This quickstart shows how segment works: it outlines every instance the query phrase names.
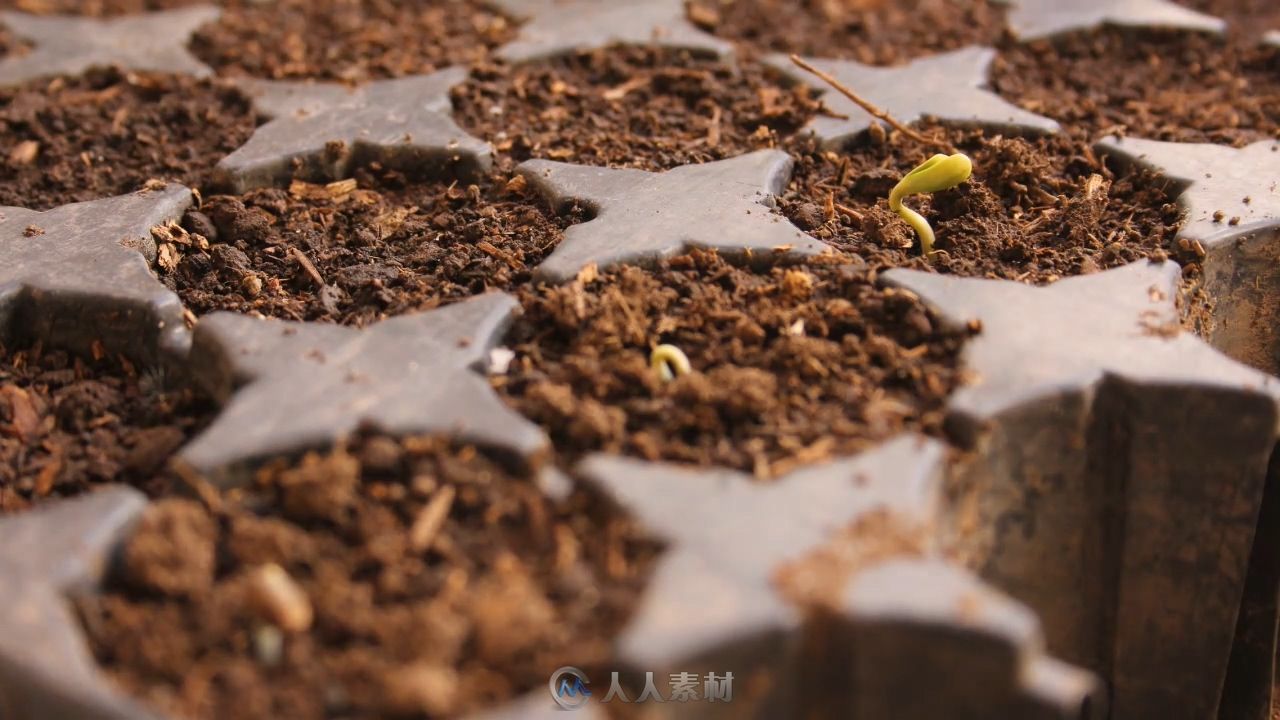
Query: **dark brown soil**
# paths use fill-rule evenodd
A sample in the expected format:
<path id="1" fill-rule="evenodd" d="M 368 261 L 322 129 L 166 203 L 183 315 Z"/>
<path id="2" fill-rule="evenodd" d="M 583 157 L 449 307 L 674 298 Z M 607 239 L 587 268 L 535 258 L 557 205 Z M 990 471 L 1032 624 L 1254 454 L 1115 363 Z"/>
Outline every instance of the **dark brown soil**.
<path id="1" fill-rule="evenodd" d="M 1169 200 L 1169 183 L 1150 173 L 1127 170 L 1115 175 L 1091 150 L 1091 143 L 1069 136 L 1036 139 L 987 137 L 980 131 L 962 131 L 926 126 L 925 133 L 947 138 L 974 161 L 974 176 L 959 188 L 930 196 L 912 198 L 907 204 L 927 216 L 937 236 L 937 254 L 928 265 L 939 272 L 1040 283 L 1117 266 L 1144 257 L 1161 257 L 1168 253 L 1181 213 Z M 899 178 L 935 151 L 896 135 L 882 143 L 869 138 L 840 153 L 799 152 L 796 174 L 778 209 L 798 226 L 848 253 L 856 253 L 883 265 L 924 267 L 915 233 L 887 207 L 886 197 Z M 828 214 L 828 197 L 835 211 Z"/>
<path id="2" fill-rule="evenodd" d="M 0 346 L 0 516 L 51 499 L 79 494 L 100 483 L 129 483 L 154 495 L 168 489 L 160 471 L 169 457 L 213 416 L 213 405 L 158 371 L 141 371 L 119 358 L 79 359 L 62 352 L 45 351 L 38 347 L 9 351 Z"/>
<path id="3" fill-rule="evenodd" d="M 196 187 L 206 184 L 217 161 L 247 140 L 256 125 L 254 115 L 245 97 L 218 82 L 175 76 L 127 75 L 111 70 L 99 70 L 78 77 L 41 81 L 0 91 L 0 158 L 4 173 L 0 180 L 0 204 L 45 209 L 68 203 L 133 192 L 151 179 L 173 180 Z"/>
<path id="4" fill-rule="evenodd" d="M 950 50 L 973 44 L 994 45 L 1003 35 L 1003 10 L 997 5 L 984 0 L 691 0 L 690 17 L 705 30 L 741 43 L 749 50 L 794 53 L 813 56 L 847 58 L 870 64 L 890 64 L 914 57 Z"/>
<path id="5" fill-rule="evenodd" d="M 0 9 L 9 9 L 41 15 L 78 15 L 98 17 L 131 14 L 182 7 L 198 4 L 210 4 L 211 0 L 0 0 Z"/>
<path id="6" fill-rule="evenodd" d="M 1068 133 L 1087 139 L 1114 133 L 1171 141 L 1202 142 L 1241 145 L 1255 140 L 1280 136 L 1280 48 L 1245 47 L 1200 33 L 1141 31 L 1106 29 L 1095 32 L 1071 34 L 1055 41 L 1042 41 L 1005 48 L 993 68 L 992 87 L 1023 108 L 1057 119 Z"/>
<path id="7" fill-rule="evenodd" d="M 207 199 L 202 211 L 188 214 L 183 225 L 212 242 L 206 252 L 191 246 L 182 249 L 174 267 L 160 267 L 161 279 L 175 289 L 191 311 L 201 314 L 217 310 L 252 312 L 289 319 L 324 320 L 363 326 L 389 315 L 424 309 L 496 288 L 506 290 L 528 281 L 532 269 L 560 242 L 564 220 L 553 219 L 537 204 L 512 191 L 501 178 L 482 187 L 434 183 L 409 183 L 398 174 L 365 169 L 354 180 L 323 187 L 296 183 L 291 188 L 258 190 L 241 197 L 217 196 Z"/>
<path id="8" fill-rule="evenodd" d="M 789 88 L 758 64 L 746 63 L 741 68 L 682 52 L 639 48 L 614 48 L 515 67 L 488 65 L 475 69 L 469 82 L 454 89 L 455 117 L 468 132 L 491 142 L 510 165 L 535 156 L 582 164 L 662 170 L 680 165 L 717 160 L 772 146 L 804 125 L 820 108 L 803 87 Z"/>
<path id="9" fill-rule="evenodd" d="M 490 50 L 514 37 L 514 25 L 478 0 L 274 0 L 270 2 L 248 2 L 227 9 L 219 21 L 198 31 L 190 46 L 194 53 L 224 75 L 248 75 L 267 78 L 315 78 L 355 82 L 424 73 L 451 65 L 468 64 L 486 57 Z"/>
<path id="10" fill-rule="evenodd" d="M 674 258 L 652 272 L 629 267 L 559 287 L 526 290 L 522 296 L 525 312 L 507 341 L 517 355 L 507 375 L 493 381 L 521 412 L 545 427 L 559 452 L 571 459 L 592 451 L 620 452 L 646 458 L 739 468 L 765 478 L 835 454 L 849 454 L 907 429 L 939 431 L 945 399 L 960 381 L 956 358 L 965 334 L 943 330 L 915 296 L 874 286 L 874 272 L 857 258 L 757 272 L 732 266 L 710 252 Z M 689 357 L 693 372 L 665 384 L 649 366 L 650 348 L 663 343 L 675 344 Z"/>
<path id="11" fill-rule="evenodd" d="M 79 604 L 94 651 L 110 675 L 133 694 L 178 717 L 205 720 L 228 718 L 291 718 L 453 717 L 545 685 L 552 670 L 561 665 L 597 666 L 608 658 L 610 643 L 637 600 L 658 549 L 631 523 L 580 492 L 563 501 L 548 501 L 527 478 L 512 475 L 473 450 L 423 438 L 399 442 L 377 435 L 357 442 L 349 454 L 341 449 L 267 467 L 249 490 L 206 499 L 210 505 L 171 499 L 152 507 L 124 551 L 123 571 L 104 596 L 83 599 Z M 299 593 L 271 592 L 262 568 L 275 564 Z"/>
<path id="12" fill-rule="evenodd" d="M 1221 18 L 1228 21 L 1229 32 L 1243 42 L 1253 42 L 1269 31 L 1280 30 L 1280 5 L 1271 0 L 1180 0 L 1180 4 Z"/>

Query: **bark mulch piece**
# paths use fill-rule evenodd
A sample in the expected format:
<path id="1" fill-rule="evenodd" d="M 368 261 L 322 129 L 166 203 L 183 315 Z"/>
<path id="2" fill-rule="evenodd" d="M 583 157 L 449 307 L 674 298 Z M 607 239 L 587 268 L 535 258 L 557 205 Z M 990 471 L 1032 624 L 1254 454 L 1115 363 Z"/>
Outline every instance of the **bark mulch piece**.
<path id="1" fill-rule="evenodd" d="M 873 272 L 857 258 L 755 271 L 733 266 L 712 253 L 697 252 L 674 258 L 651 272 L 628 266 L 603 275 L 588 272 L 565 286 L 528 289 L 521 294 L 525 311 L 507 342 L 516 355 L 506 375 L 492 381 L 524 415 L 545 426 L 560 454 L 573 458 L 592 451 L 618 452 L 650 459 L 729 467 L 767 477 L 835 455 L 852 453 L 908 429 L 938 432 L 946 397 L 960 382 L 956 356 L 967 333 L 944 330 L 914 296 L 874 285 Z M 649 366 L 650 348 L 663 342 L 676 345 L 688 356 L 694 371 L 665 384 Z"/>
<path id="2" fill-rule="evenodd" d="M 396 440 L 378 435 L 358 439 L 353 446 L 266 466 L 252 486 L 220 496 L 206 494 L 206 504 L 168 499 L 150 508 L 123 552 L 123 570 L 104 595 L 82 598 L 78 603 L 95 655 L 118 684 L 162 710 L 194 720 L 234 717 L 452 717 L 545 685 L 548 669 L 567 664 L 595 668 L 609 658 L 611 640 L 631 613 L 659 549 L 633 523 L 580 491 L 559 502 L 547 499 L 527 477 L 513 475 L 470 448 L 431 439 Z"/>
<path id="3" fill-rule="evenodd" d="M 40 15 L 77 15 L 93 17 L 115 16 L 184 7 L 199 4 L 219 4 L 214 0 L 0 0 L 0 9 L 13 10 Z"/>
<path id="4" fill-rule="evenodd" d="M 468 64 L 486 57 L 491 49 L 514 38 L 514 25 L 476 0 L 278 0 L 262 3 L 250 2 L 227 8 L 219 21 L 198 31 L 191 44 L 192 52 L 223 75 L 246 75 L 271 79 L 310 78 L 356 82 L 426 73 L 451 65 Z"/>
<path id="5" fill-rule="evenodd" d="M 757 50 L 849 59 L 868 64 L 889 64 L 974 44 L 994 45 L 1003 35 L 1003 8 L 983 0 L 765 0 L 691 0 L 689 17 L 705 30 Z"/>
<path id="6" fill-rule="evenodd" d="M 992 68 L 992 88 L 1025 109 L 1057 119 L 1066 132 L 1091 138 L 1114 133 L 1165 141 L 1208 142 L 1239 146 L 1264 138 L 1280 138 L 1280 48 L 1244 46 L 1205 34 L 1183 32 L 1139 31 L 1108 28 L 1089 33 L 1074 33 L 1055 40 L 1038 41 L 1004 49 Z"/>
<path id="7" fill-rule="evenodd" d="M 476 68 L 468 82 L 453 89 L 455 117 L 465 130 L 494 144 L 502 163 L 518 162 L 534 157 L 577 163 L 658 171 L 686 164 L 720 160 L 768 147 L 802 127 L 821 107 L 804 87 L 791 88 L 764 67 L 746 62 L 741 68 L 681 51 L 633 47 L 616 47 L 518 66 L 487 65 Z"/>
<path id="8" fill-rule="evenodd" d="M 362 326 L 392 315 L 428 308 L 493 289 L 508 289 L 528 281 L 533 268 L 561 241 L 563 226 L 575 218 L 556 219 L 498 179 L 483 186 L 410 182 L 397 173 L 365 167 L 353 179 L 322 186 L 296 182 L 288 189 L 262 189 L 240 196 L 217 196 L 207 199 L 201 211 L 187 213 L 183 227 L 211 241 L 207 251 L 194 246 L 180 248 L 175 264 L 159 270 L 161 279 L 176 291 L 189 309 L 198 314 L 226 310 L 297 320 L 324 320 Z"/>
<path id="9" fill-rule="evenodd" d="M 69 203 L 134 192 L 151 179 L 172 180 L 198 188 L 209 181 L 216 162 L 248 139 L 255 127 L 255 116 L 246 97 L 219 82 L 178 76 L 126 74 L 106 69 L 75 77 L 33 82 L 19 87 L 0 90 L 0 159 L 4 172 L 0 182 L 0 205 L 46 209 Z"/>
<path id="10" fill-rule="evenodd" d="M 141 371 L 127 362 L 107 356 L 97 360 L 76 358 L 60 351 L 46 351 L 39 346 L 9 351 L 0 346 L 0 516 L 51 499 L 79 494 L 100 483 L 128 483 L 154 495 L 168 489 L 162 467 L 179 446 L 207 424 L 215 411 L 211 402 L 159 371 Z"/>

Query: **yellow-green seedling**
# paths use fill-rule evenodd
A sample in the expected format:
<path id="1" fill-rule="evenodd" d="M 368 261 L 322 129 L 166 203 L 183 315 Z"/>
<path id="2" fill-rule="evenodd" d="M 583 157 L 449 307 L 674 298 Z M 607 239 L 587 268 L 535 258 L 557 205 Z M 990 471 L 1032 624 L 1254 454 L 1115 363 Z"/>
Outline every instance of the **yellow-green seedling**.
<path id="1" fill-rule="evenodd" d="M 920 237 L 922 251 L 926 258 L 932 254 L 935 237 L 929 222 L 920 214 L 902 204 L 903 199 L 912 195 L 924 193 L 933 193 L 953 188 L 966 181 L 972 175 L 972 164 L 970 158 L 961 153 L 947 155 L 939 153 L 911 171 L 893 188 L 889 197 L 890 208 L 904 219 Z"/>
<path id="2" fill-rule="evenodd" d="M 678 376 L 688 374 L 691 370 L 691 365 L 687 356 L 676 346 L 668 344 L 663 344 L 655 347 L 652 351 L 650 357 L 650 366 L 664 382 L 671 382 Z"/>

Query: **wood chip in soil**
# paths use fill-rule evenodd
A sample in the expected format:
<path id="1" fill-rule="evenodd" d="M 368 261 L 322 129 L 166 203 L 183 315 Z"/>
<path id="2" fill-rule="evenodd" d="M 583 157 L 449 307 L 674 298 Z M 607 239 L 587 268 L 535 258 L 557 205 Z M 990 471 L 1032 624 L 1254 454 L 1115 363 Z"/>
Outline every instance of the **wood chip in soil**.
<path id="1" fill-rule="evenodd" d="M 681 165 L 719 160 L 775 145 L 807 123 L 821 108 L 802 85 L 790 87 L 758 63 L 744 62 L 737 66 L 679 51 L 634 47 L 617 47 L 515 66 L 484 65 L 474 69 L 468 82 L 453 89 L 455 116 L 465 130 L 494 144 L 505 167 L 533 157 L 583 164 L 660 171 Z"/>
<path id="2" fill-rule="evenodd" d="M 967 334 L 944 329 L 913 294 L 875 286 L 874 271 L 858 258 L 755 271 L 731 265 L 713 253 L 697 252 L 667 261 L 652 271 L 627 266 L 605 274 L 587 273 L 565 286 L 523 290 L 524 311 L 507 340 L 516 356 L 506 375 L 491 379 L 517 410 L 543 426 L 567 461 L 594 451 L 622 453 L 646 459 L 735 468 L 766 478 L 833 456 L 854 453 L 908 429 L 939 433 L 946 399 L 961 381 L 956 359 Z M 694 371 L 667 383 L 649 365 L 651 347 L 672 343 L 686 354 Z"/>
<path id="3" fill-rule="evenodd" d="M 163 466 L 175 451 L 213 418 L 214 408 L 209 401 L 159 370 L 140 370 L 125 361 L 107 356 L 83 359 L 37 346 L 7 350 L 0 346 L 0 516 L 56 498 L 77 495 L 103 483 L 129 483 L 153 495 L 168 491 L 169 483 Z"/>
<path id="4" fill-rule="evenodd" d="M 190 45 L 192 52 L 223 75 L 246 75 L 273 79 L 310 78 L 356 82 L 427 73 L 447 66 L 469 64 L 485 58 L 493 48 L 514 38 L 514 24 L 476 0 L 275 0 L 271 2 L 244 2 L 227 8 L 219 21 L 199 29 Z"/>
<path id="5" fill-rule="evenodd" d="M 609 661 L 612 640 L 633 610 L 659 549 L 630 521 L 580 491 L 559 502 L 545 498 L 528 477 L 513 475 L 472 449 L 430 439 L 397 440 L 375 435 L 358 438 L 352 446 L 266 466 L 249 488 L 206 499 L 213 507 L 184 500 L 164 500 L 151 507 L 123 551 L 122 570 L 102 595 L 82 598 L 77 602 L 94 654 L 112 679 L 134 695 L 174 717 L 202 720 L 229 718 L 289 718 L 456 717 L 545 687 L 549 670 L 566 664 L 596 670 Z"/>
<path id="6" fill-rule="evenodd" d="M 1240 146 L 1259 139 L 1280 138 L 1280 49 L 1233 42 L 1201 33 L 1165 31 L 1139 31 L 1110 28 L 1088 33 L 1073 33 L 1055 40 L 1044 40 L 1005 48 L 993 66 L 991 86 L 1020 107 L 1058 120 L 1066 133 L 1088 140 L 1115 133 L 1167 141 L 1220 143 Z"/>
<path id="7" fill-rule="evenodd" d="M 0 89 L 0 163 L 4 171 L 0 181 L 0 204 L 40 209 L 137 191 L 151 179 L 170 180 L 199 188 L 211 181 L 216 162 L 247 140 L 255 128 L 255 117 L 246 98 L 223 83 L 180 76 L 129 74 L 103 69 L 72 78 L 36 81 L 14 88 Z"/>
<path id="8" fill-rule="evenodd" d="M 322 320 L 362 326 L 393 315 L 425 309 L 494 289 L 511 289 L 529 281 L 532 270 L 562 240 L 562 228 L 577 217 L 551 218 L 541 204 L 519 192 L 523 184 L 503 175 L 481 186 L 411 182 L 398 174 L 365 167 L 352 179 L 323 186 L 296 182 L 287 189 L 262 189 L 240 196 L 208 197 L 201 211 L 188 212 L 182 227 L 208 240 L 207 251 L 203 243 L 175 246 L 167 264 L 157 268 L 161 279 L 178 293 L 188 308 L 198 314 L 224 310 L 297 320 Z"/>
<path id="9" fill-rule="evenodd" d="M 850 59 L 869 64 L 886 65 L 975 44 L 993 45 L 1003 34 L 1004 9 L 986 0 L 691 0 L 688 16 L 703 29 L 757 52 L 781 52 Z"/>

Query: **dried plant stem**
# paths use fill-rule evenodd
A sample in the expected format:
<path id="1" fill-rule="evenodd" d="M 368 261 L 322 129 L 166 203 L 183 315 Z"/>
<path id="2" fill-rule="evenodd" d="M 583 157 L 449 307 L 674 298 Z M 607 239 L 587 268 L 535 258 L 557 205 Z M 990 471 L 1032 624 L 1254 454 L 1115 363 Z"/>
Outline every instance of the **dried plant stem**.
<path id="1" fill-rule="evenodd" d="M 290 247 L 290 252 L 298 263 L 318 287 L 322 288 L 326 286 L 326 282 L 316 267 L 301 249 L 295 246 Z"/>
<path id="2" fill-rule="evenodd" d="M 902 124 L 885 111 L 860 96 L 829 74 L 819 69 L 797 55 L 793 54 L 789 56 L 793 63 L 808 72 L 818 77 L 874 117 L 885 122 L 897 131 L 909 138 L 926 145 L 943 149 L 954 154 L 956 149 L 948 143 L 926 136 Z"/>

